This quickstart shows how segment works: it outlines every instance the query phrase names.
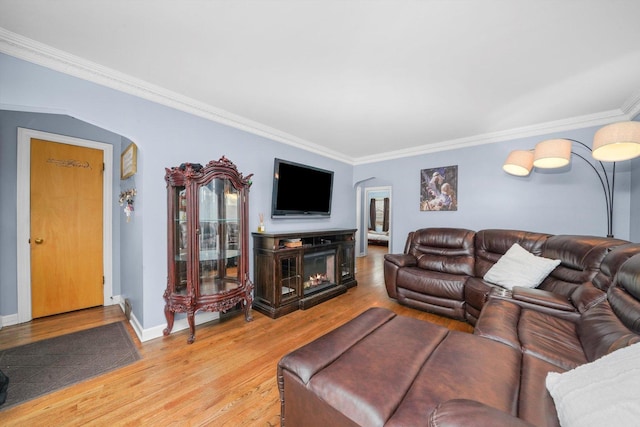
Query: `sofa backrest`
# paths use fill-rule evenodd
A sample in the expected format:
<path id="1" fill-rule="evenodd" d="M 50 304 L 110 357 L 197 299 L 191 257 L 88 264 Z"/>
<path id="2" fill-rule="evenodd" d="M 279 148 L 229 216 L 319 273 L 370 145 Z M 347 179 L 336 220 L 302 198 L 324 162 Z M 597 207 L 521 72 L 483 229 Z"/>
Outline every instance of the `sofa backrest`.
<path id="1" fill-rule="evenodd" d="M 593 285 L 597 288 L 606 292 L 612 283 L 615 275 L 623 263 L 636 254 L 640 253 L 640 244 L 636 243 L 628 243 L 611 249 L 602 262 L 598 271 L 592 280 Z"/>
<path id="2" fill-rule="evenodd" d="M 487 229 L 476 232 L 475 237 L 475 276 L 480 278 L 484 277 L 487 272 L 509 249 L 513 244 L 517 243 L 525 249 L 535 255 L 540 256 L 542 252 L 543 245 L 551 235 L 547 234 L 515 230 L 493 229 Z"/>
<path id="3" fill-rule="evenodd" d="M 584 351 L 590 362 L 611 352 L 635 343 L 640 342 L 640 253 L 633 256 L 623 263 L 614 278 L 613 284 L 608 289 L 606 299 L 595 305 L 583 313 L 577 323 L 577 331 Z"/>
<path id="4" fill-rule="evenodd" d="M 614 286 L 610 287 L 607 293 L 608 300 L 613 310 L 616 314 L 626 326 L 637 334 L 640 334 L 640 254 L 636 254 L 623 264 L 618 271 L 614 280 Z"/>
<path id="5" fill-rule="evenodd" d="M 575 291 L 571 294 L 570 299 L 579 312 L 583 313 L 593 306 L 606 298 L 606 293 L 613 282 L 615 275 L 623 263 L 636 254 L 640 253 L 640 244 L 634 243 L 630 243 L 612 248 L 606 255 L 602 262 L 598 271 L 591 281 L 577 287 Z"/>
<path id="6" fill-rule="evenodd" d="M 615 247 L 629 243 L 628 241 L 617 239 L 593 236 L 555 235 L 548 238 L 543 246 L 542 257 L 561 260 L 561 264 L 553 270 L 549 275 L 538 288 L 569 297 L 578 286 L 593 279 L 596 275 L 605 256 Z"/>
<path id="7" fill-rule="evenodd" d="M 474 241 L 475 231 L 457 228 L 423 228 L 409 234 L 408 240 L 405 248 L 405 252 L 414 256 L 417 261 L 417 266 L 426 270 L 455 274 L 461 274 L 472 276 L 474 272 L 475 257 L 474 252 Z"/>

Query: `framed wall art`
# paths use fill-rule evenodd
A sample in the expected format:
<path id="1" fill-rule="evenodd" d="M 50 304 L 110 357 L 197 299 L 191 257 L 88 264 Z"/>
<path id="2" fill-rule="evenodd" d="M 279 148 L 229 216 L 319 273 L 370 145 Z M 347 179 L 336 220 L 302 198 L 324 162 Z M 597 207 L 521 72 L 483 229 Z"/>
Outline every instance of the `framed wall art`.
<path id="1" fill-rule="evenodd" d="M 132 142 L 121 154 L 121 160 L 120 164 L 121 170 L 121 180 L 126 179 L 134 175 L 137 171 L 137 146 Z"/>
<path id="2" fill-rule="evenodd" d="M 457 194 L 458 186 L 458 165 L 450 166 L 427 169 L 422 169 L 420 173 L 420 211 L 456 211 L 458 204 Z"/>

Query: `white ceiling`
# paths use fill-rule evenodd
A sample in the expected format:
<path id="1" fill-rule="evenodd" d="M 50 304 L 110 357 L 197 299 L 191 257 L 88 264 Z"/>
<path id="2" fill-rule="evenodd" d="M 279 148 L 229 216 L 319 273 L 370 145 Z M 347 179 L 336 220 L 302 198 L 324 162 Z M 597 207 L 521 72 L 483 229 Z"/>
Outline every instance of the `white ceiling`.
<path id="1" fill-rule="evenodd" d="M 100 71 L 86 74 L 86 79 L 101 73 L 110 76 L 120 90 L 144 87 L 150 98 L 226 123 L 356 164 L 377 159 L 449 148 L 626 119 L 640 112 L 640 0 L 413 0 L 352 1 L 348 0 L 227 0 L 0 0 L 0 21 L 5 53 L 15 54 L 16 46 L 23 45 L 66 63 Z"/>

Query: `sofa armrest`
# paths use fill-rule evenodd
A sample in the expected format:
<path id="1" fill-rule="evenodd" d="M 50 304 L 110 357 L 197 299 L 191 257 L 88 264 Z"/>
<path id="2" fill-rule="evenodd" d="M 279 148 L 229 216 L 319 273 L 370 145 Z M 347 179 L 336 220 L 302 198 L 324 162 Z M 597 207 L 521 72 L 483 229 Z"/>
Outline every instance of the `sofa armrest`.
<path id="1" fill-rule="evenodd" d="M 586 312 L 590 308 L 606 299 L 607 293 L 594 286 L 592 282 L 587 282 L 575 290 L 570 297 L 573 304 L 580 313 Z"/>
<path id="2" fill-rule="evenodd" d="M 385 285 L 388 294 L 390 298 L 397 299 L 397 288 L 396 283 L 399 270 L 404 267 L 411 267 L 417 265 L 417 260 L 413 255 L 407 254 L 385 254 L 383 266 Z"/>
<path id="3" fill-rule="evenodd" d="M 409 267 L 417 265 L 417 260 L 414 255 L 406 254 L 384 254 L 384 260 L 392 263 L 399 267 Z"/>
<path id="4" fill-rule="evenodd" d="M 505 412 L 473 400 L 461 399 L 453 399 L 442 403 L 435 408 L 429 416 L 428 425 L 431 427 L 465 427 L 470 426 L 481 427 L 488 426 L 532 427 L 532 424 L 511 415 Z"/>
<path id="5" fill-rule="evenodd" d="M 556 310 L 572 312 L 576 312 L 576 309 L 569 298 L 561 295 L 544 290 L 516 286 L 512 290 L 512 298 L 515 300 L 550 308 Z"/>

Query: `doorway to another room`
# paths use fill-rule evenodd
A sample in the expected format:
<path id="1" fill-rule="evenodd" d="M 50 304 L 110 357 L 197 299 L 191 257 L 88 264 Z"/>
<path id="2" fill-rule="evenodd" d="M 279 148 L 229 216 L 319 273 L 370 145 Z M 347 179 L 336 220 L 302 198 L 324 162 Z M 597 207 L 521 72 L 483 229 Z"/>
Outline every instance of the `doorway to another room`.
<path id="1" fill-rule="evenodd" d="M 390 249 L 391 235 L 391 187 L 371 187 L 365 189 L 364 208 L 364 213 L 366 228 L 366 254 L 370 251 L 383 252 L 387 253 Z"/>

